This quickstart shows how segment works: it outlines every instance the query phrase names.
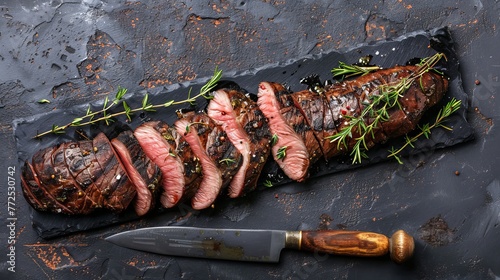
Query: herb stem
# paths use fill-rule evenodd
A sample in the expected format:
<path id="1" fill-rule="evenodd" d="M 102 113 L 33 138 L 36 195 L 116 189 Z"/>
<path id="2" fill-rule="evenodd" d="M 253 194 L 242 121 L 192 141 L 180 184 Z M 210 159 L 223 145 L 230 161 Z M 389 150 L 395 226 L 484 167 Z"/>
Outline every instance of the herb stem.
<path id="1" fill-rule="evenodd" d="M 59 134 L 64 133 L 65 130 L 70 127 L 78 127 L 93 124 L 104 120 L 108 125 L 112 120 L 112 118 L 122 115 L 126 115 L 129 120 L 131 120 L 131 114 L 142 111 L 155 111 L 156 109 L 187 103 L 194 104 L 199 97 L 204 97 L 210 100 L 210 97 L 206 96 L 217 84 L 222 75 L 222 70 L 220 70 L 216 67 L 213 75 L 206 84 L 202 86 L 199 93 L 195 96 L 191 97 L 191 90 L 189 91 L 187 99 L 179 101 L 171 100 L 161 104 L 156 104 L 154 105 L 149 103 L 147 93 L 143 98 L 141 107 L 132 109 L 128 105 L 124 100 L 123 105 L 124 110 L 119 112 L 108 114 L 108 110 L 120 103 L 127 90 L 123 88 L 119 88 L 113 101 L 109 103 L 109 99 L 106 95 L 102 109 L 94 112 L 92 112 L 90 106 L 84 116 L 73 119 L 71 122 L 61 126 L 53 125 L 52 129 L 35 135 L 34 138 L 39 138 L 50 133 Z M 95 117 L 100 115 L 100 117 L 96 118 Z"/>
<path id="2" fill-rule="evenodd" d="M 349 65 L 343 62 L 339 62 L 339 66 L 335 68 L 334 67 L 331 71 L 333 78 L 341 77 L 342 79 L 352 77 L 352 76 L 363 75 L 367 74 L 373 71 L 379 70 L 381 68 L 378 66 L 367 66 Z"/>

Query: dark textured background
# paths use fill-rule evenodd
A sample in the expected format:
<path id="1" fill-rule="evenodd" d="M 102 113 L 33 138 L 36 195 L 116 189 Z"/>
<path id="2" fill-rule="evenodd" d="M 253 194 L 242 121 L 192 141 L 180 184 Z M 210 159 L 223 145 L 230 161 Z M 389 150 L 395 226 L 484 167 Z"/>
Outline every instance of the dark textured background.
<path id="1" fill-rule="evenodd" d="M 500 42 L 498 31 L 500 8 L 498 1 L 414 1 L 172 1 L 88 1 L 52 1 L 3 1 L 0 5 L 0 149 L 3 159 L 0 164 L 1 186 L 7 186 L 7 167 L 17 165 L 16 144 L 13 139 L 12 120 L 96 100 L 124 85 L 132 92 L 160 87 L 211 75 L 216 64 L 225 71 L 241 71 L 330 51 L 350 48 L 359 44 L 399 36 L 409 32 L 443 26 L 450 27 L 461 64 L 463 86 L 470 98 L 469 122 L 475 127 L 476 140 L 452 148 L 419 154 L 407 159 L 404 166 L 389 162 L 310 180 L 307 185 L 291 184 L 259 192 L 239 200 L 224 200 L 213 209 L 195 213 L 183 205 L 173 211 L 179 216 L 178 223 L 195 226 L 292 229 L 305 228 L 342 228 L 376 231 L 389 234 L 401 227 L 414 235 L 417 241 L 416 256 L 410 264 L 398 266 L 386 259 L 361 259 L 283 251 L 280 264 L 254 264 L 167 257 L 135 252 L 109 245 L 102 238 L 122 230 L 163 223 L 161 216 L 49 240 L 40 239 L 31 227 L 28 207 L 18 187 L 17 197 L 16 274 L 6 272 L 7 230 L 1 230 L 1 274 L 18 279 L 162 279 L 250 279 L 374 278 L 442 279 L 447 278 L 494 278 L 500 276 L 500 261 L 497 255 L 500 215 L 499 151 L 495 123 L 499 116 L 495 98 L 500 87 L 498 46 Z M 0 189 L 2 219 L 6 220 L 7 189 Z M 40 98 L 50 99 L 51 104 L 37 104 Z"/>

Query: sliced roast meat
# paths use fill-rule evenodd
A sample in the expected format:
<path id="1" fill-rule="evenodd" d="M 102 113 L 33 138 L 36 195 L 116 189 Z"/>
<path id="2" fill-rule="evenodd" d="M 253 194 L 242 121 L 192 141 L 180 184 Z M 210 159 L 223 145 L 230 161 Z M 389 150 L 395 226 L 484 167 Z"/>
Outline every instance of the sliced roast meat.
<path id="1" fill-rule="evenodd" d="M 146 156 L 143 150 L 131 131 L 128 130 L 121 133 L 115 138 L 111 140 L 113 147 L 120 159 L 126 171 L 128 176 L 136 188 L 137 195 L 134 204 L 135 212 L 140 216 L 149 212 L 154 205 L 155 199 L 158 192 L 158 187 L 161 176 L 160 170 L 154 162 L 150 158 Z"/>
<path id="2" fill-rule="evenodd" d="M 194 112 L 190 112 L 174 123 L 176 130 L 188 142 L 194 154 L 199 160 L 201 165 L 202 179 L 198 189 L 192 199 L 192 207 L 195 209 L 204 209 L 211 205 L 217 197 L 222 187 L 222 177 L 221 172 L 216 164 L 208 155 L 206 151 L 206 143 L 208 136 L 214 125 L 209 117 L 204 114 L 195 114 Z"/>
<path id="3" fill-rule="evenodd" d="M 127 208 L 127 207 L 136 195 L 135 187 L 128 177 L 108 138 L 102 132 L 93 139 L 93 151 L 98 163 L 103 171 L 103 174 L 94 182 L 97 187 L 96 195 L 100 190 L 100 195 L 103 199 L 103 207 L 112 210 L 116 212 L 120 212 Z"/>
<path id="4" fill-rule="evenodd" d="M 379 124 L 379 129 L 375 131 L 375 135 L 370 139 L 376 143 L 384 143 L 387 139 L 400 136 L 406 134 L 415 129 L 425 110 L 439 101 L 443 94 L 447 89 L 447 80 L 435 73 L 431 72 L 427 72 L 422 75 L 422 77 L 412 83 L 407 90 L 403 92 L 401 97 L 398 98 L 399 105 L 388 110 L 388 114 L 389 118 Z M 381 70 L 347 82 L 352 91 L 357 93 L 358 102 L 362 110 L 370 102 L 373 97 L 380 94 L 380 87 L 394 85 L 409 77 L 419 69 L 415 66 L 398 66 L 390 69 Z M 370 123 L 371 119 L 368 118 L 365 122 Z M 336 87 L 330 90 L 337 91 Z"/>
<path id="5" fill-rule="evenodd" d="M 229 188 L 229 195 L 232 196 L 239 194 L 244 187 L 245 175 L 249 166 L 251 149 L 250 151 L 250 141 L 242 126 L 238 123 L 236 114 L 233 109 L 228 94 L 223 90 L 219 90 L 213 93 L 213 98 L 209 104 L 208 103 L 207 112 L 208 116 L 218 125 L 224 130 L 229 140 L 236 148 L 242 157 L 241 165 L 231 181 Z"/>
<path id="6" fill-rule="evenodd" d="M 323 128 L 323 108 L 321 100 L 302 100 L 303 93 L 292 93 L 278 94 L 278 99 L 281 105 L 281 109 L 280 111 L 284 118 L 290 122 L 295 132 L 300 135 L 307 149 L 309 156 L 309 163 L 310 165 L 314 163 L 323 156 L 322 146 L 317 134 L 322 133 Z M 316 123 L 314 119 L 317 115 L 321 115 L 321 118 L 317 118 Z M 316 128 L 312 127 L 316 124 Z M 319 120 L 321 124 L 318 123 Z"/>
<path id="7" fill-rule="evenodd" d="M 289 93 L 281 84 L 262 82 L 259 86 L 257 104 L 249 98 L 237 87 L 216 90 L 207 108 L 207 113 L 180 113 L 174 129 L 163 122 L 147 122 L 138 127 L 133 136 L 130 131 L 121 134 L 111 142 L 102 132 L 90 141 L 69 142 L 39 151 L 23 167 L 21 180 L 24 196 L 35 209 L 70 214 L 87 214 L 99 208 L 106 208 L 118 212 L 128 207 L 134 198 L 136 211 L 140 216 L 147 212 L 155 199 L 155 185 L 160 178 L 163 190 L 160 200 L 164 207 L 173 207 L 181 198 L 193 200 L 193 208 L 200 209 L 209 207 L 224 187 L 229 185 L 229 195 L 235 198 L 254 188 L 271 148 L 273 157 L 289 178 L 302 182 L 308 175 L 308 167 L 323 155 L 327 160 L 336 155 L 352 150 L 362 132 L 356 127 L 350 128 L 351 121 L 363 114 L 364 125 L 374 125 L 373 134 L 363 135 L 367 148 L 391 138 L 400 136 L 415 129 L 424 112 L 440 100 L 448 87 L 448 81 L 437 73 L 427 72 L 401 92 L 398 105 L 387 110 L 388 119 L 375 123 L 376 115 L 363 113 L 369 106 L 379 109 L 381 105 L 373 103 L 384 86 L 392 86 L 411 77 L 420 68 L 413 66 L 403 66 L 379 71 L 351 80 L 326 86 L 318 93 L 307 91 Z M 330 143 L 330 137 L 349 129 L 345 143 Z"/>
<path id="8" fill-rule="evenodd" d="M 84 189 L 86 194 L 92 199 L 90 193 L 100 194 L 99 188 L 95 184 L 95 180 L 101 176 L 104 171 L 99 164 L 94 149 L 94 140 L 85 140 L 83 141 L 74 142 L 80 147 L 80 153 L 74 153 L 71 155 L 66 152 L 66 161 L 70 171 L 78 184 Z M 102 207 L 102 202 L 95 201 L 97 208 Z M 72 161 L 79 161 L 81 160 L 83 164 L 73 164 Z M 97 191 L 90 191 L 89 188 L 92 188 Z"/>
<path id="9" fill-rule="evenodd" d="M 93 209 L 102 207 L 102 202 L 93 199 L 90 193 L 92 193 L 92 188 L 96 189 L 94 179 L 100 177 L 103 173 L 103 171 L 98 163 L 93 150 L 93 140 L 86 140 L 72 143 L 71 145 L 65 147 L 64 152 L 64 157 L 54 156 L 53 163 L 54 167 L 60 166 L 60 168 L 67 168 L 70 174 L 70 177 L 74 178 L 75 182 L 79 187 L 81 192 L 77 193 L 80 197 L 83 192 L 89 203 L 82 204 L 81 211 L 82 214 L 88 211 L 92 211 Z M 98 190 L 97 193 L 101 193 Z"/>
<path id="10" fill-rule="evenodd" d="M 115 155 L 108 140 L 103 134 L 99 134 L 93 141 L 85 141 L 65 143 L 58 146 L 40 151 L 33 156 L 32 161 L 33 165 L 26 163 L 23 173 L 23 184 L 30 186 L 30 191 L 24 193 L 34 202 L 35 208 L 48 210 L 53 212 L 69 214 L 87 214 L 99 208 L 107 208 L 114 211 L 119 212 L 125 209 L 136 194 L 133 186 Z"/>
<path id="11" fill-rule="evenodd" d="M 262 82 L 259 86 L 257 103 L 261 111 L 268 120 L 270 131 L 273 137 L 277 137 L 277 141 L 272 147 L 272 154 L 274 159 L 287 176 L 293 180 L 302 181 L 306 178 L 310 162 L 309 157 L 308 149 L 304 143 L 300 135 L 296 133 L 292 126 L 296 121 L 293 119 L 286 119 L 281 112 L 281 105 L 276 96 L 279 92 L 285 90 L 282 86 L 274 83 Z M 286 153 L 283 157 L 278 152 L 280 149 Z M 313 135 L 312 141 L 316 142 Z"/>
<path id="12" fill-rule="evenodd" d="M 351 91 L 355 93 L 358 103 L 360 114 L 362 114 L 366 107 L 371 105 L 375 96 L 379 94 L 379 86 L 388 84 L 386 78 L 376 72 L 371 74 L 372 79 L 368 81 L 364 80 L 360 80 L 359 82 L 354 82 L 350 81 L 349 84 Z M 365 114 L 364 121 L 367 125 L 373 125 L 372 133 L 364 136 L 366 146 L 369 148 L 373 147 L 376 143 L 385 143 L 389 137 L 384 130 L 382 126 L 387 121 L 386 117 L 374 123 L 376 119 L 369 114 Z M 387 110 L 389 116 L 397 112 L 399 110 L 398 106 Z M 357 135 L 360 133 L 353 132 Z M 373 109 L 378 109 L 378 106 Z"/>
<path id="13" fill-rule="evenodd" d="M 339 149 L 339 145 L 333 141 L 329 138 L 332 137 L 339 132 L 337 128 L 338 121 L 336 119 L 331 108 L 330 107 L 328 99 L 324 93 L 322 96 L 324 111 L 323 128 L 323 132 L 322 145 L 325 158 L 327 161 L 336 155 L 340 153 Z"/>
<path id="14" fill-rule="evenodd" d="M 245 181 L 245 176 L 250 165 L 250 158 L 252 151 L 250 147 L 250 140 L 244 129 L 238 121 L 237 116 L 234 110 L 228 95 L 224 90 L 218 90 L 213 94 L 213 98 L 209 104 L 207 110 L 208 115 L 217 124 L 221 126 L 226 133 L 229 139 L 242 156 L 242 162 L 240 167 L 231 181 L 229 188 L 229 196 L 236 197 L 243 192 Z"/>
<path id="15" fill-rule="evenodd" d="M 89 141 L 79 141 L 78 145 L 80 148 L 80 153 L 83 159 L 83 165 L 72 168 L 72 173 L 79 173 L 75 177 L 76 180 L 86 187 L 86 193 L 92 201 L 96 202 L 96 208 L 105 208 L 105 201 L 108 197 L 103 194 L 103 187 L 99 185 L 101 181 L 109 176 L 109 169 L 113 165 L 107 165 L 106 162 L 112 162 L 115 155 L 111 150 L 107 148 L 109 141 L 105 138 L 104 134 L 98 134 L 97 137 Z M 70 151 L 66 151 L 69 165 L 73 157 L 77 160 L 77 156 L 70 155 Z M 117 161 L 113 164 L 119 164 Z M 110 193 L 108 189 L 106 193 Z M 76 155 L 79 153 L 73 153 Z M 104 163 L 105 165 L 100 165 Z"/>
<path id="16" fill-rule="evenodd" d="M 74 214 L 73 212 L 65 206 L 56 200 L 53 196 L 45 187 L 43 183 L 38 180 L 38 176 L 33 169 L 33 165 L 26 161 L 23 170 L 23 176 L 21 176 L 21 180 L 23 188 L 23 194 L 34 208 L 41 211 L 50 211 L 56 213 Z M 51 147 L 40 151 L 37 153 L 50 152 L 55 148 Z"/>
<path id="17" fill-rule="evenodd" d="M 361 114 L 369 106 L 373 106 L 373 101 L 380 93 L 380 87 L 388 85 L 390 82 L 390 76 L 385 75 L 382 69 L 382 71 L 371 73 L 367 75 L 371 79 L 361 78 L 348 81 L 338 84 L 332 86 L 330 90 L 332 92 L 338 91 L 340 87 L 344 91 L 355 93 L 354 94 L 358 101 L 358 106 L 359 112 L 356 114 Z M 390 130 L 385 131 L 384 127 L 390 128 L 395 126 L 399 129 L 408 125 L 407 121 L 398 106 L 386 110 L 390 119 L 385 118 L 377 120 L 377 123 L 372 123 L 377 119 L 369 114 L 365 114 L 364 120 L 365 124 L 374 126 L 371 133 L 364 136 L 366 147 L 369 148 L 373 147 L 376 143 L 384 143 L 391 137 Z M 360 136 L 359 130 L 357 129 L 352 131 L 353 135 L 352 139 L 347 143 L 349 151 L 357 140 L 354 139 Z M 392 122 L 394 117 L 398 118 L 397 122 L 390 123 Z M 381 107 L 376 105 L 373 109 L 378 109 Z"/>
<path id="18" fill-rule="evenodd" d="M 281 106 L 280 112 L 284 118 L 284 119 L 288 120 L 290 125 L 293 129 L 301 138 L 307 150 L 307 154 L 309 155 L 309 163 L 310 165 L 316 162 L 323 154 L 321 147 L 313 130 L 310 126 L 306 119 L 306 118 L 294 104 L 293 101 L 292 96 L 288 95 L 281 95 L 277 98 L 280 102 Z M 286 151 L 288 152 L 288 148 Z"/>
<path id="19" fill-rule="evenodd" d="M 175 152 L 182 161 L 184 168 L 185 186 L 183 195 L 187 199 L 193 197 L 197 191 L 203 178 L 202 177 L 202 168 L 200 160 L 195 154 L 193 150 L 185 139 L 182 135 L 178 133 L 174 127 L 172 127 L 169 132 L 175 140 L 176 146 L 177 147 Z"/>
<path id="20" fill-rule="evenodd" d="M 176 144 L 174 138 L 170 132 L 170 128 L 166 123 L 158 121 L 144 123 L 135 130 L 134 135 L 145 153 L 160 169 L 162 173 L 162 178 L 161 183 L 163 190 L 161 195 L 160 202 L 164 207 L 169 208 L 177 204 L 182 197 L 185 185 L 184 168 L 182 160 L 176 153 Z"/>
<path id="21" fill-rule="evenodd" d="M 241 165 L 243 160 L 240 153 L 228 138 L 226 133 L 221 126 L 215 125 L 208 137 L 206 145 L 206 151 L 210 158 L 215 162 L 219 169 L 221 173 L 222 177 L 222 189 L 226 188 L 230 183 L 233 177 L 237 172 Z"/>
<path id="22" fill-rule="evenodd" d="M 421 77 L 421 78 L 414 82 L 398 101 L 401 106 L 401 108 L 406 115 L 409 121 L 413 124 L 412 127 L 414 128 L 422 117 L 427 108 L 436 104 L 441 98 L 443 93 L 447 87 L 448 81 L 439 76 L 437 73 L 431 72 L 426 72 Z M 393 79 L 390 82 L 394 83 L 403 78 L 408 77 L 411 73 L 416 71 L 417 67 L 412 67 L 408 66 L 400 69 L 389 76 Z"/>
<path id="23" fill-rule="evenodd" d="M 323 142 L 324 136 L 323 121 L 325 118 L 325 109 L 323 105 L 322 95 L 317 94 L 312 92 L 308 90 L 304 90 L 291 94 L 286 95 L 293 100 L 293 104 L 304 117 L 304 119 L 307 123 L 308 126 L 313 133 L 314 137 L 318 143 L 316 150 L 312 153 L 316 155 L 313 157 L 311 156 L 311 164 L 313 164 L 318 156 L 316 154 L 324 155 Z M 311 151 L 309 154 L 311 155 Z"/>
<path id="24" fill-rule="evenodd" d="M 74 178 L 70 173 L 66 164 L 65 157 L 65 150 L 69 150 L 69 153 L 74 152 L 79 152 L 74 143 L 63 143 L 51 151 L 46 153 L 38 153 L 33 156 L 33 169 L 37 177 L 41 184 L 51 195 L 58 203 L 65 206 L 66 211 L 62 212 L 69 214 L 80 214 L 86 203 L 87 198 L 77 184 Z"/>
<path id="25" fill-rule="evenodd" d="M 262 112 L 258 107 L 257 103 L 252 100 L 241 91 L 232 89 L 228 89 L 226 92 L 231 103 L 238 123 L 242 126 L 249 139 L 249 146 L 251 153 L 249 156 L 249 164 L 245 174 L 245 181 L 244 188 L 240 189 L 239 193 L 233 190 L 230 194 L 231 197 L 237 197 L 245 194 L 246 192 L 254 190 L 256 188 L 258 179 L 270 152 L 270 141 L 271 137 L 266 119 Z"/>
<path id="26" fill-rule="evenodd" d="M 48 199 L 44 191 L 40 188 L 40 184 L 35 178 L 33 173 L 31 164 L 27 160 L 22 168 L 21 184 L 23 193 L 25 198 L 29 203 L 34 208 L 41 211 L 47 211 L 49 207 L 48 208 L 48 203 L 52 204 L 52 201 Z M 48 202 L 44 202 L 45 199 Z"/>
<path id="27" fill-rule="evenodd" d="M 341 84 L 336 84 L 336 90 L 327 90 L 325 94 L 333 116 L 337 131 L 340 132 L 345 128 L 350 126 L 350 119 L 358 117 L 361 113 L 361 109 L 358 103 L 358 100 L 355 94 L 349 86 L 345 82 Z M 356 139 L 360 136 L 354 128 L 351 132 L 352 137 L 347 137 L 346 143 L 337 144 L 336 149 L 334 150 L 327 151 L 327 154 L 334 156 L 349 151 L 355 145 Z"/>

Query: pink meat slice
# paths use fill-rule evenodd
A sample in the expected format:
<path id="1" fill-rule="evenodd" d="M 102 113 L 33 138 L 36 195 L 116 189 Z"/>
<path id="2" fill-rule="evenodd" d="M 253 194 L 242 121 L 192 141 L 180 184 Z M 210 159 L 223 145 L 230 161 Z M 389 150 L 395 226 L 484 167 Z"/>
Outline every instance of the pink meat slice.
<path id="1" fill-rule="evenodd" d="M 222 90 L 214 92 L 213 98 L 208 105 L 208 116 L 224 129 L 229 139 L 240 153 L 243 159 L 241 166 L 231 181 L 229 188 L 229 197 L 238 197 L 244 188 L 245 184 L 245 176 L 250 163 L 250 157 L 251 153 L 250 144 L 250 139 L 243 128 L 237 120 L 237 116 L 233 109 L 231 102 L 226 92 Z"/>
<path id="2" fill-rule="evenodd" d="M 195 209 L 203 209 L 209 207 L 216 199 L 222 187 L 222 176 L 221 172 L 212 159 L 208 155 L 205 147 L 201 142 L 195 125 L 187 119 L 183 118 L 175 122 L 174 126 L 177 132 L 184 137 L 184 138 L 189 144 L 194 154 L 199 158 L 202 168 L 202 180 L 198 189 L 192 199 L 192 207 Z"/>
<path id="3" fill-rule="evenodd" d="M 144 153 L 138 142 L 134 136 L 132 131 L 124 131 L 115 138 L 111 140 L 113 147 L 128 175 L 130 180 L 132 181 L 136 188 L 137 193 L 134 208 L 137 214 L 141 216 L 147 213 L 154 206 L 154 196 L 152 192 L 155 192 L 159 175 L 159 171 L 156 166 Z"/>
<path id="4" fill-rule="evenodd" d="M 159 122 L 149 122 L 141 125 L 134 131 L 134 135 L 147 156 L 159 167 L 162 173 L 162 182 L 163 192 L 160 198 L 160 203 L 167 208 L 173 207 L 181 199 L 185 185 L 184 174 L 183 176 L 184 170 L 181 160 L 175 154 L 175 147 L 172 147 L 162 135 L 155 127 Z"/>
<path id="5" fill-rule="evenodd" d="M 280 104 L 276 98 L 274 87 L 269 83 L 263 82 L 259 84 L 258 95 L 258 99 L 257 103 L 260 109 L 268 120 L 269 126 L 272 134 L 278 136 L 278 140 L 272 148 L 272 155 L 280 167 L 289 178 L 301 182 L 307 177 L 310 161 L 306 146 L 301 138 L 293 129 L 283 117 L 280 111 Z M 286 156 L 282 158 L 278 158 L 278 149 L 283 147 L 286 147 Z"/>

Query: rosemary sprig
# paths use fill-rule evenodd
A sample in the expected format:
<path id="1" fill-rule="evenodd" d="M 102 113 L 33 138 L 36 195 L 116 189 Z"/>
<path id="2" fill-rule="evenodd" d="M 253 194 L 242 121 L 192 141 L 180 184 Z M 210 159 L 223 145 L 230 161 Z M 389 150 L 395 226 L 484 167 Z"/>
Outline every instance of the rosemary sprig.
<path id="1" fill-rule="evenodd" d="M 377 90 L 373 91 L 366 102 L 363 103 L 364 107 L 359 116 L 344 116 L 349 124 L 342 128 L 337 134 L 327 137 L 331 142 L 337 142 L 337 148 L 340 149 L 342 145 L 347 148 L 348 139 L 353 138 L 354 131 L 358 135 L 355 139 L 356 141 L 350 154 L 353 158 L 352 164 L 361 163 L 362 159 L 367 157 L 365 152 L 368 150 L 366 139 L 370 136 L 374 137 L 374 129 L 378 127 L 380 123 L 389 120 L 389 109 L 400 106 L 399 99 L 404 93 L 416 80 L 420 80 L 423 74 L 431 70 L 441 58 L 445 57 L 443 53 L 438 53 L 432 56 L 422 59 L 417 70 L 409 76 L 394 84 L 387 84 L 379 86 Z M 365 118 L 370 117 L 372 123 L 366 125 Z"/>
<path id="2" fill-rule="evenodd" d="M 73 119 L 70 123 L 61 126 L 53 125 L 51 130 L 35 135 L 34 138 L 38 138 L 51 133 L 58 134 L 65 133 L 65 130 L 70 127 L 76 127 L 88 125 L 103 121 L 108 125 L 114 120 L 112 118 L 122 115 L 126 115 L 127 119 L 130 120 L 133 113 L 144 111 L 154 111 L 159 108 L 169 107 L 169 106 L 188 103 L 191 104 L 195 104 L 197 98 L 202 97 L 209 99 L 213 98 L 207 95 L 218 83 L 222 75 L 222 70 L 220 70 L 216 67 L 213 75 L 206 84 L 202 86 L 199 93 L 195 96 L 191 97 L 191 89 L 189 90 L 187 99 L 179 101 L 171 100 L 161 104 L 150 104 L 148 93 L 143 97 L 141 107 L 132 109 L 124 100 L 122 100 L 127 91 L 125 88 L 119 88 L 114 98 L 110 103 L 107 95 L 105 99 L 101 110 L 93 112 L 89 104 L 89 106 L 84 116 Z M 108 113 L 110 109 L 121 103 L 123 106 L 123 111 L 115 113 Z"/>
<path id="3" fill-rule="evenodd" d="M 343 62 L 339 62 L 339 66 L 335 68 L 332 69 L 331 72 L 334 78 L 340 77 L 342 79 L 354 76 L 360 75 L 364 75 L 376 70 L 378 70 L 381 68 L 378 66 L 366 66 L 350 65 Z"/>
<path id="4" fill-rule="evenodd" d="M 413 143 L 423 136 L 428 139 L 429 139 L 432 129 L 439 127 L 446 129 L 451 131 L 453 129 L 443 124 L 448 117 L 459 109 L 461 105 L 461 101 L 454 98 L 446 104 L 438 113 L 434 122 L 432 125 L 428 123 L 424 124 L 423 126 L 419 126 L 420 132 L 412 137 L 406 136 L 406 141 L 398 150 L 393 147 L 389 150 L 390 154 L 389 153 L 388 158 L 394 157 L 400 164 L 404 164 L 403 163 L 399 155 L 405 148 L 409 146 L 414 148 Z"/>

